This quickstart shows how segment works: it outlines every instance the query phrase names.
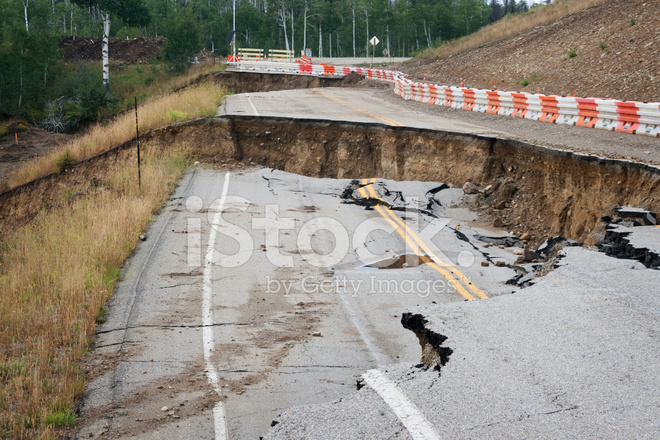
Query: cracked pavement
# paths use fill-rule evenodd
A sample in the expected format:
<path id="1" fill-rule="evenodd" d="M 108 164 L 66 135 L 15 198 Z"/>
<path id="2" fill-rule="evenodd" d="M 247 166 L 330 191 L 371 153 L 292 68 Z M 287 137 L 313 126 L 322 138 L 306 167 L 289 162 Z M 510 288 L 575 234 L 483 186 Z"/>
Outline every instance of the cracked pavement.
<path id="1" fill-rule="evenodd" d="M 189 172 L 147 232 L 147 237 L 124 267 L 122 280 L 112 297 L 106 321 L 96 334 L 96 350 L 84 361 L 90 379 L 77 438 L 97 437 L 154 439 L 171 438 L 217 438 L 213 408 L 221 401 L 225 412 L 228 439 L 258 438 L 267 433 L 272 421 L 288 407 L 331 402 L 357 393 L 356 381 L 365 370 L 400 363 L 418 363 L 420 346 L 414 334 L 400 326 L 400 312 L 419 305 L 464 301 L 439 273 L 426 265 L 387 270 L 368 268 L 367 264 L 411 251 L 399 234 L 377 229 L 352 241 L 338 261 L 329 262 L 337 241 L 325 228 L 336 220 L 352 239 L 364 221 L 385 223 L 370 203 L 366 206 L 341 198 L 353 181 L 308 178 L 267 168 L 247 168 L 230 173 L 227 200 L 214 250 L 237 259 L 246 254 L 250 259 L 234 267 L 214 263 L 212 272 L 205 275 L 201 264 L 211 231 L 210 223 L 227 173 L 202 169 Z M 462 197 L 463 191 L 433 182 L 398 182 L 383 180 L 373 186 L 395 212 L 422 230 L 444 215 L 451 219 L 433 239 L 449 261 L 455 261 L 461 253 L 470 252 L 474 262 L 461 270 L 494 295 L 508 294 L 520 288 L 503 283 L 515 275 L 513 268 L 479 266 L 479 260 L 496 259 L 512 263 L 517 257 L 511 249 L 486 249 L 473 238 L 488 232 L 463 226 L 457 235 L 458 224 L 477 215 L 452 205 Z M 217 390 L 209 384 L 203 349 L 204 332 L 212 331 L 214 345 L 209 359 L 219 380 Z M 266 237 L 258 224 L 269 211 L 278 224 L 290 224 L 277 232 L 277 241 Z M 441 289 L 423 295 L 394 288 L 400 283 L 425 283 L 437 282 Z M 301 229 L 318 221 L 325 222 L 309 237 L 311 249 L 300 245 Z M 202 320 L 202 300 L 207 278 L 211 299 L 209 324 Z M 395 418 L 387 421 L 399 438 L 409 438 L 403 425 Z M 233 224 L 248 232 L 251 242 L 246 247 L 236 239 L 239 233 Z M 274 254 L 291 258 L 292 265 L 275 265 Z M 374 426 L 370 433 L 378 437 L 382 429 Z M 383 414 L 392 414 L 382 401 Z"/>

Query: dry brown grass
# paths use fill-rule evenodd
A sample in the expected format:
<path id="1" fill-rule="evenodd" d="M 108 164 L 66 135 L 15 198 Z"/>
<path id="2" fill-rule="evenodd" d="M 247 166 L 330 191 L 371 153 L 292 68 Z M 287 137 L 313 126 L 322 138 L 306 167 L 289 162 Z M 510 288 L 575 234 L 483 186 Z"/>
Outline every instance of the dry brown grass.
<path id="1" fill-rule="evenodd" d="M 135 117 L 134 112 L 128 112 L 117 117 L 107 124 L 97 124 L 93 126 L 84 134 L 55 152 L 27 164 L 7 177 L 8 188 L 12 188 L 53 172 L 57 171 L 56 160 L 67 152 L 76 161 L 91 157 L 135 136 Z M 139 122 L 141 132 L 179 121 L 213 115 L 224 94 L 222 88 L 207 82 L 195 86 L 189 87 L 174 93 L 152 99 L 138 106 Z M 181 85 L 185 85 L 187 81 L 182 78 Z M 179 84 L 174 82 L 172 87 Z"/>
<path id="2" fill-rule="evenodd" d="M 429 49 L 422 53 L 421 57 L 428 57 L 443 58 L 486 45 L 502 39 L 508 38 L 526 31 L 538 26 L 546 24 L 566 16 L 583 10 L 608 0 L 557 0 L 553 3 L 536 8 L 526 13 L 509 17 L 487 26 L 472 34 L 453 40 L 438 47 Z"/>
<path id="3" fill-rule="evenodd" d="M 178 146 L 163 151 L 153 151 L 145 144 L 141 190 L 135 183 L 135 171 L 116 164 L 97 175 L 103 187 L 89 189 L 79 196 L 69 189 L 64 207 L 41 212 L 28 227 L 0 239 L 0 438 L 25 439 L 54 439 L 59 429 L 76 423 L 75 402 L 83 391 L 85 379 L 77 364 L 90 346 L 97 321 L 103 317 L 106 303 L 120 274 L 120 267 L 136 246 L 139 235 L 173 189 L 189 162 L 188 152 Z M 135 115 L 131 112 L 117 117 L 106 126 L 99 124 L 55 153 L 27 165 L 10 176 L 9 181 L 13 187 L 55 171 L 59 160 L 77 161 L 101 153 L 135 135 Z M 213 115 L 225 92 L 211 83 L 203 83 L 144 103 L 139 108 L 141 132 L 182 120 Z M 167 88 L 186 85 L 188 79 Z"/>
<path id="4" fill-rule="evenodd" d="M 81 395 L 84 385 L 84 376 L 76 364 L 88 348 L 98 319 L 103 316 L 105 304 L 119 276 L 119 268 L 135 247 L 140 233 L 177 183 L 188 161 L 186 152 L 177 147 L 162 152 L 146 148 L 141 191 L 137 188 L 134 170 L 117 165 L 100 176 L 105 183 L 102 188 L 72 199 L 63 210 L 41 213 L 31 226 L 5 238 L 0 256 L 0 378 L 0 438 L 53 438 L 57 428 L 75 423 L 75 399 Z"/>

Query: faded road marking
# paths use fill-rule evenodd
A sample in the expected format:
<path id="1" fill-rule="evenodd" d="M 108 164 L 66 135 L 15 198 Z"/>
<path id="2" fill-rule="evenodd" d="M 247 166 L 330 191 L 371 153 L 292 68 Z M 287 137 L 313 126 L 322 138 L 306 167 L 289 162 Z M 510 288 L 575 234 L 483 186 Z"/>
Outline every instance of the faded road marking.
<path id="1" fill-rule="evenodd" d="M 410 401 L 397 386 L 383 373 L 379 370 L 370 370 L 362 375 L 366 384 L 370 386 L 385 402 L 390 407 L 408 431 L 414 440 L 439 440 L 440 438 L 429 422 L 413 402 Z"/>
<path id="2" fill-rule="evenodd" d="M 383 116 L 377 114 L 360 107 L 354 105 L 338 98 L 332 96 L 324 92 L 314 88 L 313 92 L 317 94 L 321 95 L 333 101 L 367 115 L 371 117 L 382 121 L 392 126 L 399 126 L 403 127 L 405 125 L 387 117 Z"/>
<path id="3" fill-rule="evenodd" d="M 254 113 L 254 117 L 255 116 L 259 117 L 260 115 L 255 106 L 251 100 L 249 94 L 246 93 L 246 95 L 248 102 L 250 105 Z"/>
<path id="4" fill-rule="evenodd" d="M 217 235 L 217 225 L 219 225 L 228 190 L 230 173 L 226 173 L 221 197 L 211 224 L 211 228 L 206 256 L 204 260 L 203 285 L 203 300 L 202 309 L 203 339 L 204 355 L 207 379 L 214 389 L 217 394 L 222 398 L 222 392 L 218 382 L 218 374 L 211 360 L 211 356 L 215 348 L 213 329 L 212 298 L 211 284 L 212 280 L 213 262 L 209 257 L 215 248 L 215 242 Z M 223 440 L 227 439 L 227 427 L 224 406 L 222 402 L 218 402 L 213 410 L 214 419 L 215 435 L 215 440 Z"/>

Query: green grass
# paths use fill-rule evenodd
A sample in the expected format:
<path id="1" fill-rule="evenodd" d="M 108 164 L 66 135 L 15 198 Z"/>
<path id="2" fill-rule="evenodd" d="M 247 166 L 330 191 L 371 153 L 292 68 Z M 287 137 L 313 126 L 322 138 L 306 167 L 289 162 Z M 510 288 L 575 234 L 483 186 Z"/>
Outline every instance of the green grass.
<path id="1" fill-rule="evenodd" d="M 61 174 L 69 167 L 76 163 L 75 158 L 71 154 L 68 149 L 61 154 L 57 157 L 55 161 L 56 169 L 57 174 Z"/>
<path id="2" fill-rule="evenodd" d="M 21 358 L 19 359 L 10 360 L 0 364 L 0 378 L 6 380 L 19 375 L 22 373 L 25 367 L 25 360 Z"/>
<path id="3" fill-rule="evenodd" d="M 71 409 L 70 405 L 65 404 L 63 405 L 59 405 L 52 409 L 45 416 L 44 422 L 46 426 L 52 426 L 56 427 L 71 426 L 75 425 L 77 420 L 77 416 L 75 412 Z"/>

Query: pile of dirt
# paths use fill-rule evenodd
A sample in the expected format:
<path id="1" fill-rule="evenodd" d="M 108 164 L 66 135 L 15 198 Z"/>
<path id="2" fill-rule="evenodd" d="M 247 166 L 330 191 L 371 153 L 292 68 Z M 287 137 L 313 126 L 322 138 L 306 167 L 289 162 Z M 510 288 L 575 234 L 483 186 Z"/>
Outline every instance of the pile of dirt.
<path id="1" fill-rule="evenodd" d="M 163 36 L 151 39 L 138 37 L 133 39 L 109 38 L 109 54 L 110 60 L 131 64 L 143 64 L 148 63 L 152 56 L 161 61 L 160 52 L 166 40 Z M 102 57 L 102 39 L 73 36 L 62 36 L 59 46 L 62 52 L 63 60 L 73 62 L 92 60 L 100 61 Z"/>
<path id="2" fill-rule="evenodd" d="M 499 90 L 539 92 L 566 96 L 576 94 L 583 97 L 598 97 L 640 101 L 660 101 L 660 9 L 656 0 L 610 0 L 601 4 L 567 16 L 555 22 L 540 26 L 513 37 L 442 59 L 417 58 L 396 68 L 421 81 L 428 70 L 428 82 L 458 86 L 462 73 L 466 86 L 491 89 L 494 81 Z"/>
<path id="3" fill-rule="evenodd" d="M 0 189 L 2 186 L 3 180 L 7 175 L 27 162 L 35 159 L 39 157 L 47 155 L 58 148 L 71 138 L 71 135 L 59 133 L 50 133 L 43 129 L 32 126 L 26 122 L 22 121 L 13 123 L 8 126 L 6 135 L 0 137 Z"/>

